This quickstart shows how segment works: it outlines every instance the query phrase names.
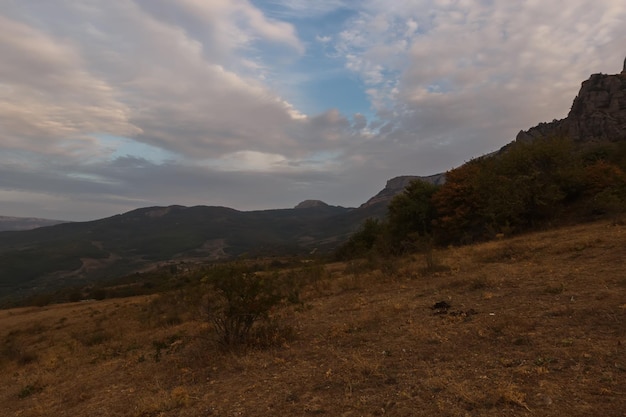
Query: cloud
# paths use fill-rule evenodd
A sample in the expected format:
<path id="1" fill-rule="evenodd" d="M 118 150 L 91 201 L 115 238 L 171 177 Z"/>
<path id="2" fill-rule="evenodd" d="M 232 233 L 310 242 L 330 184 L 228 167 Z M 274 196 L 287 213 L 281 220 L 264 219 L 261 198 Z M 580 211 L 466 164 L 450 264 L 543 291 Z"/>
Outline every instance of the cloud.
<path id="1" fill-rule="evenodd" d="M 323 44 L 325 44 L 331 41 L 332 39 L 332 37 L 328 36 L 324 36 L 316 35 L 315 40 Z"/>
<path id="2" fill-rule="evenodd" d="M 44 33 L 21 23 L 0 16 L 0 24 L 3 28 L 0 38 L 0 54 L 3 58 L 0 62 L 0 129 L 2 135 L 2 147 L 6 149 L 19 149 L 56 154 L 61 153 L 81 153 L 93 145 L 93 140 L 87 137 L 87 133 L 105 130 L 120 135 L 132 135 L 140 133 L 141 129 L 129 122 L 130 108 L 120 101 L 111 85 L 86 71 L 79 53 L 69 42 L 53 41 Z"/>
<path id="3" fill-rule="evenodd" d="M 179 3 L 181 8 L 190 15 L 200 19 L 202 23 L 216 28 L 215 31 L 221 33 L 220 42 L 233 42 L 233 46 L 238 47 L 245 46 L 259 39 L 285 44 L 291 47 L 300 53 L 304 53 L 304 47 L 297 35 L 293 26 L 289 23 L 271 19 L 264 15 L 262 11 L 255 7 L 249 2 L 245 0 L 213 0 L 208 2 L 200 0 L 180 0 Z"/>
<path id="4" fill-rule="evenodd" d="M 616 0 L 558 2 L 512 2 L 477 0 L 358 1 L 130 0 L 107 2 L 58 2 L 7 2 L 0 15 L 0 214 L 14 214 L 21 197 L 26 203 L 18 213 L 66 219 L 93 218 L 151 204 L 220 204 L 242 209 L 288 207 L 306 198 L 319 198 L 333 204 L 357 206 L 382 188 L 386 180 L 397 175 L 426 175 L 452 168 L 473 157 L 496 149 L 513 139 L 518 130 L 565 115 L 582 81 L 594 72 L 618 72 L 622 65 L 626 3 Z M 363 89 L 369 103 L 326 103 L 322 110 L 307 113 L 297 106 L 326 96 L 313 89 L 341 85 L 342 81 Z M 340 97 L 351 86 L 328 96 Z"/>
<path id="5" fill-rule="evenodd" d="M 335 47 L 345 58 L 345 66 L 363 79 L 369 85 L 368 94 L 379 115 L 394 125 L 393 141 L 417 147 L 421 142 L 464 147 L 470 157 L 489 151 L 514 138 L 516 132 L 542 121 L 565 116 L 580 83 L 591 73 L 607 70 L 605 62 L 620 62 L 624 38 L 621 23 L 626 16 L 626 4 L 613 0 L 605 0 L 595 3 L 593 7 L 581 0 L 568 2 L 566 7 L 558 3 L 542 2 L 489 2 L 481 0 L 448 1 L 424 1 L 397 3 L 391 8 L 386 1 L 372 0 L 365 3 L 358 15 L 349 21 Z"/>
<path id="6" fill-rule="evenodd" d="M 257 39 L 286 44 L 301 54 L 303 48 L 291 25 L 266 18 L 247 1 L 224 1 L 208 2 L 181 0 L 177 5 L 178 13 L 167 19 L 141 7 L 154 7 L 158 2 L 136 5 L 129 2 L 100 3 L 97 10 L 85 12 L 70 2 L 60 3 L 44 29 L 31 27 L 17 19 L 2 18 L 3 31 L 0 35 L 0 51 L 5 58 L 0 65 L 0 73 L 8 87 L 0 90 L 0 107 L 5 135 L 3 145 L 33 151 L 52 152 L 69 141 L 83 141 L 87 147 L 98 147 L 94 135 L 103 133 L 128 137 L 191 158 L 214 157 L 245 148 L 258 151 L 294 147 L 293 140 L 284 133 L 284 126 L 304 117 L 290 104 L 267 88 L 258 80 L 230 62 L 238 59 L 239 49 L 251 47 Z M 195 19 L 212 28 L 210 34 L 194 32 L 180 25 L 187 19 Z M 77 28 L 70 41 L 66 41 L 66 28 L 74 24 Z"/>

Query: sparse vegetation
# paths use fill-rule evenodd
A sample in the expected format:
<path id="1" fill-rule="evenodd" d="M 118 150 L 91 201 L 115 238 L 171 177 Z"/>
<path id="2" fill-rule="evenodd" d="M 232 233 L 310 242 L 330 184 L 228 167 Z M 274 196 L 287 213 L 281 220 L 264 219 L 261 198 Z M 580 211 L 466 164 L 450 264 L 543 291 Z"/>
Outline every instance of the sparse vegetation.
<path id="1" fill-rule="evenodd" d="M 447 268 L 431 274 L 424 270 L 426 260 L 423 254 L 394 257 L 392 274 L 380 259 L 304 265 L 289 262 L 266 271 L 263 266 L 226 265 L 216 276 L 249 280 L 246 294 L 279 294 L 281 299 L 259 315 L 245 338 L 248 342 L 239 349 L 225 349 L 214 342 L 221 336 L 206 315 L 207 297 L 227 308 L 229 298 L 212 284 L 211 269 L 190 272 L 185 286 L 156 295 L 0 310 L 0 402 L 6 415 L 48 415 L 185 416 L 208 415 L 391 415 L 395 416 L 520 415 L 553 416 L 620 415 L 626 407 L 626 350 L 624 280 L 626 234 L 623 227 L 605 221 L 460 247 L 435 248 L 434 262 Z M 299 292 L 288 300 L 287 286 L 296 285 Z M 258 298 L 244 296 L 248 303 Z"/>
<path id="2" fill-rule="evenodd" d="M 38 386 L 34 384 L 28 384 L 21 389 L 18 394 L 18 399 L 23 399 L 28 397 L 36 393 L 41 392 L 43 388 Z"/>

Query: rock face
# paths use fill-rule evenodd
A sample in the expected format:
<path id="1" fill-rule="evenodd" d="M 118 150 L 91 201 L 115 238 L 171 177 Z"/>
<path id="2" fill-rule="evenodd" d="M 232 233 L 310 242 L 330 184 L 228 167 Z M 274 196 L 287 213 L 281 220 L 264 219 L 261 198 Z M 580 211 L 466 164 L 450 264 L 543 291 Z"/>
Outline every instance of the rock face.
<path id="1" fill-rule="evenodd" d="M 442 173 L 424 177 L 420 176 L 402 176 L 396 177 L 387 181 L 385 188 L 365 203 L 360 206 L 360 208 L 364 208 L 381 203 L 388 203 L 396 195 L 400 193 L 409 185 L 411 181 L 418 180 L 424 181 L 436 185 L 442 185 L 445 181 L 445 174 Z"/>
<path id="2" fill-rule="evenodd" d="M 625 70 L 620 74 L 613 75 L 599 74 L 594 74 L 587 80 L 583 82 L 578 95 L 574 100 L 571 110 L 566 118 L 548 123 L 542 123 L 526 131 L 521 131 L 517 136 L 516 141 L 524 141 L 553 136 L 563 136 L 568 137 L 575 141 L 619 141 L 626 140 L 626 61 Z"/>

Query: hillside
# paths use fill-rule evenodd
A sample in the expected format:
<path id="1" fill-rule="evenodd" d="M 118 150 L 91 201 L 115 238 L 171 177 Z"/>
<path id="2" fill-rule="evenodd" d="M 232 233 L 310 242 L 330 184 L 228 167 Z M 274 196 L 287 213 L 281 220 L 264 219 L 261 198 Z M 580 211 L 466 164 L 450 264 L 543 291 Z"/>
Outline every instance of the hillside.
<path id="1" fill-rule="evenodd" d="M 363 209 L 354 209 L 325 205 L 315 205 L 302 208 L 243 212 L 227 208 L 202 206 L 190 207 L 177 206 L 144 208 L 97 221 L 68 223 L 21 232 L 0 232 L 0 307 L 5 302 L 38 292 L 49 291 L 62 287 L 83 286 L 93 282 L 108 280 L 167 261 L 217 260 L 242 256 L 307 253 L 316 248 L 322 250 L 334 247 L 356 229 L 366 218 L 384 215 L 384 206 L 376 205 Z"/>
<path id="2" fill-rule="evenodd" d="M 330 217 L 345 213 L 349 210 L 331 206 L 301 210 L 277 210 L 242 212 L 222 207 L 192 207 L 173 206 L 145 208 L 97 221 L 70 223 L 20 232 L 0 232 L 0 300 L 7 295 L 21 296 L 30 292 L 46 290 L 97 280 L 108 279 L 142 269 L 159 261 L 193 259 L 212 260 L 236 256 L 246 253 L 271 253 L 291 250 L 296 252 L 315 244 L 322 238 L 331 238 L 319 223 Z M 346 228 L 333 231 L 340 236 L 351 232 L 349 223 Z M 299 240 L 304 243 L 300 248 L 297 244 Z"/>
<path id="3" fill-rule="evenodd" d="M 313 281 L 309 268 L 294 271 L 303 285 L 299 304 L 286 304 L 273 312 L 273 338 L 238 354 L 223 352 L 216 346 L 202 296 L 195 287 L 159 296 L 0 311 L 0 373 L 0 402 L 6 416 L 166 416 L 361 416 L 623 416 L 626 409 L 626 243 L 626 227 L 602 222 L 435 252 L 438 273 L 424 269 L 424 258 L 415 255 L 390 262 L 327 264 Z M 432 309 L 443 300 L 450 307 Z"/>

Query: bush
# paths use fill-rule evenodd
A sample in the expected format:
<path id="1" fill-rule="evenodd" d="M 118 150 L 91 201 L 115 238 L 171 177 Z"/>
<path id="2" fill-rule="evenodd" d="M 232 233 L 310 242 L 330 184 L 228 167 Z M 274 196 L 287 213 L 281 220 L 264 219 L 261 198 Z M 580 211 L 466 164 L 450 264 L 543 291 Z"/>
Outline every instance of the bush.
<path id="1" fill-rule="evenodd" d="M 232 347 L 244 344 L 249 340 L 250 333 L 255 323 L 261 320 L 267 319 L 270 311 L 273 307 L 280 303 L 283 297 L 279 292 L 274 281 L 259 274 L 237 267 L 215 268 L 207 278 L 214 289 L 217 297 L 209 301 L 208 314 L 218 336 L 219 342 L 226 347 Z"/>

